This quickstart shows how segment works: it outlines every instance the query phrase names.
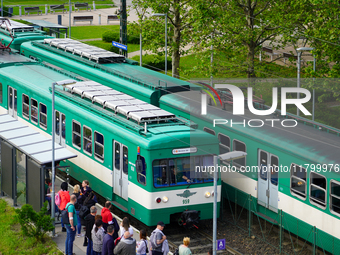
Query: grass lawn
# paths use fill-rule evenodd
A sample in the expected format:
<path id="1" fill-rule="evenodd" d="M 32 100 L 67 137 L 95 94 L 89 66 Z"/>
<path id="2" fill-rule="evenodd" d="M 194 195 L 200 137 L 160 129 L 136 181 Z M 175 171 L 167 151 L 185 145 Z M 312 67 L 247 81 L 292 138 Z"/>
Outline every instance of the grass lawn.
<path id="1" fill-rule="evenodd" d="M 115 31 L 118 33 L 119 33 L 120 29 L 119 25 L 104 25 L 100 26 L 83 26 L 71 27 L 71 36 L 73 39 L 80 40 L 85 39 L 102 38 L 102 34 L 105 32 L 110 30 Z"/>
<path id="2" fill-rule="evenodd" d="M 7 205 L 7 203 L 2 199 L 0 199 L 0 254 L 12 255 L 22 254 L 20 255 L 37 254 L 49 254 L 62 255 L 63 253 L 58 250 L 56 245 L 48 236 L 45 240 L 45 243 L 37 243 L 34 238 L 24 237 L 21 233 L 21 228 L 15 216 L 16 214 L 13 208 Z"/>

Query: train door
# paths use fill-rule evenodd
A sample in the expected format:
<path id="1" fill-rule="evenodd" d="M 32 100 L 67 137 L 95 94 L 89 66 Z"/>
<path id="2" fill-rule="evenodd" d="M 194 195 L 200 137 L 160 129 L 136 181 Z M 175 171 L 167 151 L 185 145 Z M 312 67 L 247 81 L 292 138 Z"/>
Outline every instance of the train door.
<path id="1" fill-rule="evenodd" d="M 114 193 L 126 200 L 128 200 L 128 148 L 124 145 L 116 141 L 114 141 L 114 151 L 113 155 L 114 163 L 113 162 L 114 168 L 114 178 L 113 182 L 114 186 Z"/>
<path id="2" fill-rule="evenodd" d="M 55 142 L 59 144 L 64 147 L 66 147 L 65 141 L 66 131 L 66 118 L 64 114 L 58 111 L 55 111 L 55 125 L 56 123 L 55 132 Z"/>
<path id="3" fill-rule="evenodd" d="M 266 207 L 275 212 L 277 212 L 278 202 L 278 157 L 265 151 L 259 150 L 258 160 L 259 164 L 258 183 L 258 204 L 262 205 Z"/>
<path id="4" fill-rule="evenodd" d="M 15 118 L 17 117 L 17 90 L 9 86 L 8 87 L 8 111 L 9 115 Z"/>

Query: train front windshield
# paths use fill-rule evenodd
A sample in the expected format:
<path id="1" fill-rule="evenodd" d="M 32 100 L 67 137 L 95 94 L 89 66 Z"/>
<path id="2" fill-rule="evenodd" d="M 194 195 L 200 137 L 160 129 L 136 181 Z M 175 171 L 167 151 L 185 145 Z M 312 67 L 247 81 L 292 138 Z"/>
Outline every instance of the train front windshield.
<path id="1" fill-rule="evenodd" d="M 210 167 L 213 166 L 213 156 L 209 155 L 199 156 L 184 157 L 165 159 L 154 160 L 153 165 L 154 187 L 161 187 L 183 185 L 212 182 L 213 180 L 213 176 L 210 172 Z"/>

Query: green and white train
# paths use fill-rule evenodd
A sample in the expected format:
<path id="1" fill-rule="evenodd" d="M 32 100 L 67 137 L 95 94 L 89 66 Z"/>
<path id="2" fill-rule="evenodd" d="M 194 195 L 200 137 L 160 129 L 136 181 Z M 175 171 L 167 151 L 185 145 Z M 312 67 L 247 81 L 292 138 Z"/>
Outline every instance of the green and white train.
<path id="1" fill-rule="evenodd" d="M 89 80 L 83 81 L 62 72 L 38 63 L 18 54 L 9 54 L 5 52 L 0 58 L 0 114 L 7 113 L 45 135 L 50 137 L 52 133 L 52 100 L 51 87 L 54 82 L 69 80 L 64 87 L 56 86 L 55 106 L 56 118 L 56 141 L 77 155 L 77 158 L 64 162 L 60 162 L 61 165 L 70 165 L 70 175 L 79 181 L 87 179 L 94 190 L 122 210 L 127 212 L 147 225 L 154 225 L 161 220 L 169 224 L 171 215 L 180 216 L 185 211 L 195 211 L 200 214 L 201 219 L 211 219 L 213 214 L 213 180 L 209 172 L 195 172 L 195 165 L 210 167 L 213 163 L 213 155 L 218 153 L 218 142 L 216 137 L 199 130 L 194 129 L 189 122 L 178 118 L 173 114 L 93 81 Z M 221 188 L 219 180 L 218 191 L 220 195 Z"/>
<path id="2" fill-rule="evenodd" d="M 208 115 L 202 116 L 200 103 L 201 95 L 199 87 L 149 70 L 138 66 L 126 59 L 112 59 L 108 61 L 99 62 L 75 51 L 76 45 L 70 41 L 70 45 L 47 38 L 42 37 L 40 41 L 23 43 L 20 47 L 20 53 L 29 57 L 52 64 L 96 81 L 150 103 L 176 115 L 189 119 L 197 124 L 198 128 L 218 138 L 220 154 L 235 150 L 247 152 L 247 158 L 233 161 L 232 166 L 236 167 L 236 171 L 228 171 L 221 174 L 222 184 L 222 196 L 233 200 L 235 192 L 241 191 L 249 195 L 256 206 L 248 209 L 255 211 L 260 217 L 273 222 L 277 218 L 280 211 L 291 218 L 291 222 L 285 222 L 283 227 L 298 236 L 312 242 L 312 237 L 308 229 L 299 229 L 297 223 L 318 227 L 319 243 L 324 250 L 335 253 L 340 250 L 340 203 L 340 137 L 340 130 L 301 118 L 297 118 L 297 127 L 283 128 L 280 123 L 288 116 L 279 117 L 273 114 L 264 118 L 250 114 L 247 109 L 243 118 L 232 115 L 228 105 L 225 110 L 208 106 Z M 236 125 L 230 126 L 230 121 L 245 123 L 254 118 L 263 120 L 263 127 L 253 128 L 246 125 Z M 213 119 L 220 119 L 229 120 L 228 125 L 219 125 L 213 126 Z M 279 119 L 273 127 L 264 119 Z M 235 203 L 244 206 L 244 200 L 238 199 Z M 0 38 L 6 39 L 6 34 Z M 274 169 L 274 171 L 264 171 L 269 169 Z"/>

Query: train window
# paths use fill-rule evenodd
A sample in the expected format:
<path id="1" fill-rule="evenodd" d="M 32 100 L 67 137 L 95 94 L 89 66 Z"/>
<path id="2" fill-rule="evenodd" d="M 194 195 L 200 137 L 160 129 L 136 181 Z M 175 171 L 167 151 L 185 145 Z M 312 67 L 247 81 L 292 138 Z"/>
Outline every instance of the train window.
<path id="1" fill-rule="evenodd" d="M 326 197 L 327 181 L 325 177 L 317 173 L 313 172 L 311 172 L 310 175 L 310 202 L 319 206 L 323 208 L 326 208 Z"/>
<path id="2" fill-rule="evenodd" d="M 227 136 L 220 133 L 218 135 L 218 139 L 220 143 L 219 144 L 219 148 L 220 154 L 224 154 L 225 153 L 230 152 L 230 138 Z"/>
<path id="3" fill-rule="evenodd" d="M 203 131 L 204 131 L 215 136 L 215 131 L 206 127 L 204 127 Z"/>
<path id="4" fill-rule="evenodd" d="M 38 121 L 38 104 L 36 100 L 35 99 L 31 99 L 31 121 L 35 123 L 39 122 Z"/>
<path id="5" fill-rule="evenodd" d="M 92 154 L 92 130 L 89 128 L 85 126 L 83 126 L 83 150 L 89 154 L 93 155 Z"/>
<path id="6" fill-rule="evenodd" d="M 268 177 L 267 176 L 268 160 L 268 153 L 263 151 L 260 151 L 260 156 L 259 160 L 260 160 L 259 164 L 260 168 L 260 177 L 262 180 L 266 181 Z"/>
<path id="7" fill-rule="evenodd" d="M 22 97 L 22 114 L 24 118 L 29 119 L 29 97 L 27 95 L 23 94 Z"/>
<path id="8" fill-rule="evenodd" d="M 154 185 L 155 187 L 168 186 L 168 175 L 167 177 L 168 172 L 167 167 L 168 169 L 168 160 L 166 159 L 162 160 L 154 160 L 153 163 L 153 169 Z"/>
<path id="9" fill-rule="evenodd" d="M 81 146 L 81 125 L 78 123 L 74 121 L 72 123 L 72 139 L 73 139 L 72 141 L 74 146 L 79 148 L 80 150 Z"/>
<path id="10" fill-rule="evenodd" d="M 41 103 L 39 104 L 40 116 L 39 114 L 40 118 L 40 126 L 46 129 L 47 127 L 47 109 L 46 105 L 45 105 Z"/>
<path id="11" fill-rule="evenodd" d="M 128 148 L 125 146 L 123 146 L 123 172 L 124 174 L 128 174 Z"/>
<path id="12" fill-rule="evenodd" d="M 120 170 L 120 144 L 115 142 L 115 168 L 118 170 Z"/>
<path id="13" fill-rule="evenodd" d="M 273 156 L 272 154 L 271 159 L 271 164 L 270 169 L 271 167 L 271 173 L 270 177 L 271 179 L 271 183 L 276 186 L 278 185 L 278 181 L 279 167 L 279 160 L 277 156 Z"/>
<path id="14" fill-rule="evenodd" d="M 2 105 L 3 101 L 3 87 L 1 82 L 0 84 L 0 102 Z"/>
<path id="15" fill-rule="evenodd" d="M 210 156 L 198 156 L 175 158 L 171 159 L 153 160 L 153 170 L 154 186 L 157 187 L 172 186 L 181 185 L 185 185 L 198 183 L 209 182 L 213 181 L 212 173 L 210 173 L 210 168 L 213 164 L 213 157 L 209 155 Z"/>
<path id="16" fill-rule="evenodd" d="M 330 204 L 329 204 L 331 212 L 340 216 L 340 183 L 334 180 L 331 180 L 330 185 Z"/>
<path id="17" fill-rule="evenodd" d="M 304 199 L 306 198 L 306 178 L 307 172 L 306 174 L 306 169 L 293 163 L 291 166 L 290 170 L 291 176 L 291 192 L 292 194 L 301 198 Z"/>
<path id="18" fill-rule="evenodd" d="M 142 161 L 142 166 L 143 168 L 141 172 L 137 172 L 137 178 L 138 182 L 144 185 L 146 184 L 146 167 L 145 158 L 141 156 L 140 157 L 139 159 Z"/>
<path id="19" fill-rule="evenodd" d="M 102 161 L 104 160 L 104 136 L 96 131 L 94 132 L 95 138 L 95 152 L 94 150 L 95 157 Z"/>
<path id="20" fill-rule="evenodd" d="M 245 143 L 242 142 L 235 139 L 233 141 L 233 151 L 241 151 L 246 152 L 246 147 Z M 234 160 L 233 159 L 233 164 L 236 166 L 246 166 L 246 157 L 242 158 Z"/>

